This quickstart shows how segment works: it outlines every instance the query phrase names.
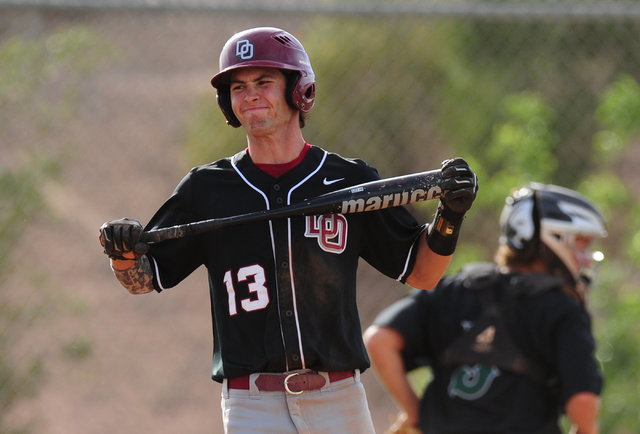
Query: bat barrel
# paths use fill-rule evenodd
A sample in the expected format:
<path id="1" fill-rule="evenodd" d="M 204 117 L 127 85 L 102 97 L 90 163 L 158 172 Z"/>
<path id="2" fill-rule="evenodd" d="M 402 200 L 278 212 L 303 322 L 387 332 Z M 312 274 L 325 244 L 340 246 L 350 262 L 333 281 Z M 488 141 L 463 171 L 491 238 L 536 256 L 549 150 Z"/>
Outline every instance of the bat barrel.
<path id="1" fill-rule="evenodd" d="M 324 196 L 343 197 L 339 212 L 343 214 L 372 211 L 410 204 L 422 201 L 435 199 L 441 197 L 443 193 L 441 186 L 443 180 L 441 170 L 424 172 L 384 179 L 354 186 L 324 195 Z"/>

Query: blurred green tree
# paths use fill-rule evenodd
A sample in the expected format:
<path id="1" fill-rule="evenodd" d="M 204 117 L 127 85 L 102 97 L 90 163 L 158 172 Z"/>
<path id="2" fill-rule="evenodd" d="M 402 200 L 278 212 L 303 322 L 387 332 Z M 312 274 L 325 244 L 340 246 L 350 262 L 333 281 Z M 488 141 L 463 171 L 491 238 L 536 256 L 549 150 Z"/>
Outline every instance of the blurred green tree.
<path id="1" fill-rule="evenodd" d="M 640 421 L 640 388 L 628 381 L 640 375 L 640 337 L 637 320 L 640 309 L 640 299 L 638 267 L 640 263 L 640 205 L 631 185 L 620 178 L 621 166 L 634 152 L 640 139 L 640 84 L 629 74 L 621 74 L 602 94 L 595 115 L 603 129 L 594 135 L 594 154 L 600 163 L 599 170 L 584 179 L 580 186 L 583 192 L 598 201 L 610 222 L 607 253 L 611 258 L 602 263 L 599 281 L 593 296 L 592 305 L 596 312 L 594 324 L 598 344 L 597 355 L 602 367 L 606 381 L 602 401 L 601 431 L 609 433 L 630 433 L 635 431 Z"/>

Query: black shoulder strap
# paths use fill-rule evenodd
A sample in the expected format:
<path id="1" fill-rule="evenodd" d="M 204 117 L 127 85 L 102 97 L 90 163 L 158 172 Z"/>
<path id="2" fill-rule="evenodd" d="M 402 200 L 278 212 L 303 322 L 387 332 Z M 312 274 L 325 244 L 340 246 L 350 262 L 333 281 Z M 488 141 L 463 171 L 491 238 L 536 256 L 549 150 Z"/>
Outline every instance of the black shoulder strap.
<path id="1" fill-rule="evenodd" d="M 496 264 L 489 262 L 479 262 L 466 265 L 460 273 L 460 279 L 462 279 L 463 286 L 470 290 L 479 291 L 492 288 L 498 284 L 500 277 L 499 269 Z"/>
<path id="2" fill-rule="evenodd" d="M 535 296 L 552 289 L 559 288 L 567 283 L 563 279 L 549 274 L 541 273 L 529 273 L 525 274 L 518 274 L 511 277 L 508 283 L 508 290 L 516 296 L 530 297 Z"/>
<path id="3" fill-rule="evenodd" d="M 477 364 L 494 365 L 503 370 L 527 375 L 537 381 L 544 383 L 548 376 L 547 370 L 532 362 L 520 352 L 510 336 L 502 314 L 513 302 L 519 296 L 540 293 L 535 284 L 536 292 L 530 289 L 512 290 L 510 288 L 521 288 L 517 284 L 522 282 L 510 282 L 503 295 L 500 303 L 496 300 L 495 289 L 501 284 L 501 275 L 495 265 L 482 263 L 466 269 L 462 271 L 463 285 L 470 290 L 477 291 L 482 309 L 482 314 L 474 323 L 472 327 L 456 338 L 442 353 L 439 359 L 440 365 L 473 365 Z M 535 279 L 527 279 L 527 283 L 537 282 Z M 551 289 L 551 285 L 544 285 L 546 290 Z"/>

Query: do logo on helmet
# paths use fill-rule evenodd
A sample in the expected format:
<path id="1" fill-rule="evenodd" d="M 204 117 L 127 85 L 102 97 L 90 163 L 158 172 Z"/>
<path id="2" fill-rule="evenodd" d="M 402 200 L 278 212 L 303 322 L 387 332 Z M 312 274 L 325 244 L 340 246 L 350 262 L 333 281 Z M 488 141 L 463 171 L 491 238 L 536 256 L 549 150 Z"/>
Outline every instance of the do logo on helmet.
<path id="1" fill-rule="evenodd" d="M 236 56 L 243 60 L 248 60 L 252 58 L 254 54 L 254 45 L 247 39 L 237 41 L 236 46 Z"/>

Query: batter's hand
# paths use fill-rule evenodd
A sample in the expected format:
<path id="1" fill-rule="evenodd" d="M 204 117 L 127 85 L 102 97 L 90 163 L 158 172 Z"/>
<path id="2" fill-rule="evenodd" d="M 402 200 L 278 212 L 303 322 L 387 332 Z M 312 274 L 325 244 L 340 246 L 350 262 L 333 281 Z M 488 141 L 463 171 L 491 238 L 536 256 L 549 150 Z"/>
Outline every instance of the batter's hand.
<path id="1" fill-rule="evenodd" d="M 456 158 L 443 161 L 441 166 L 442 176 L 444 180 L 442 188 L 445 192 L 444 196 L 440 200 L 444 207 L 452 212 L 463 218 L 466 212 L 471 208 L 472 204 L 476 197 L 478 189 L 477 177 L 464 159 L 458 157 Z"/>
<path id="2" fill-rule="evenodd" d="M 137 259 L 144 255 L 149 249 L 148 245 L 140 241 L 143 231 L 143 227 L 139 221 L 126 218 L 107 222 L 100 227 L 100 242 L 104 249 L 104 253 L 112 259 L 121 260 L 126 260 Z M 133 259 L 130 254 L 125 257 L 124 254 L 133 253 Z"/>

